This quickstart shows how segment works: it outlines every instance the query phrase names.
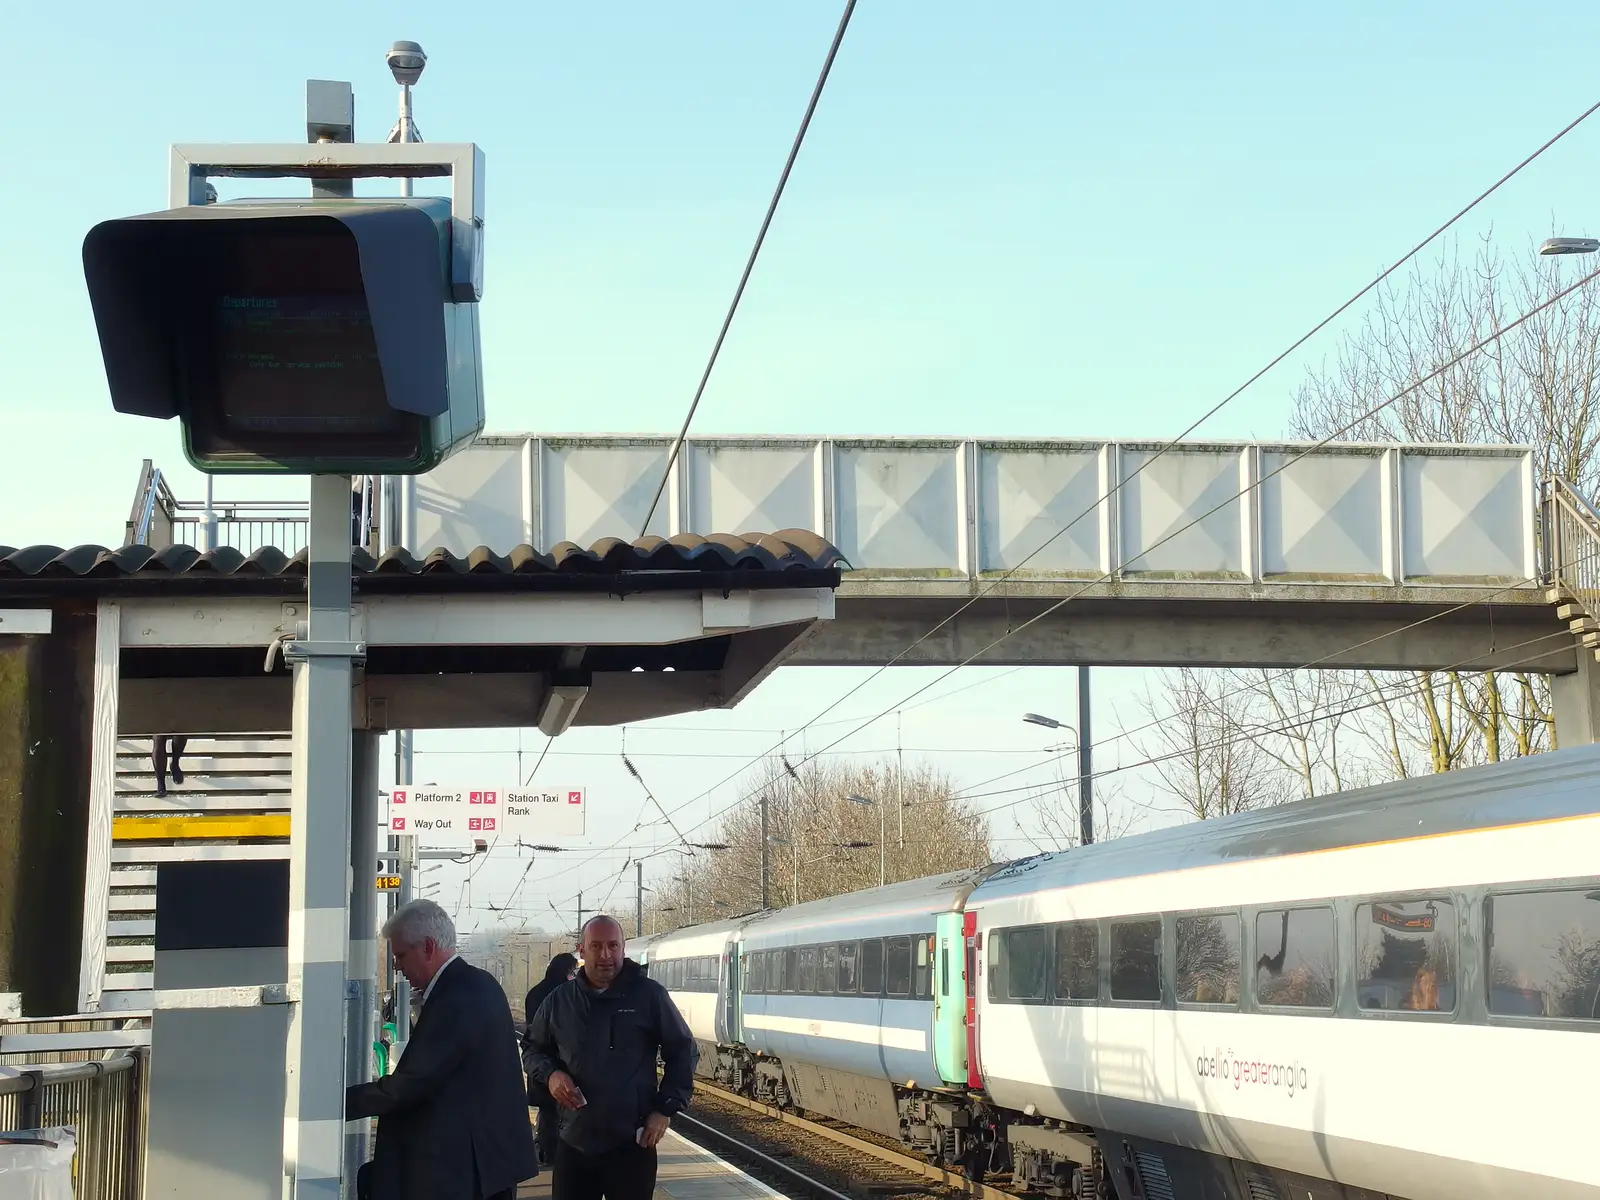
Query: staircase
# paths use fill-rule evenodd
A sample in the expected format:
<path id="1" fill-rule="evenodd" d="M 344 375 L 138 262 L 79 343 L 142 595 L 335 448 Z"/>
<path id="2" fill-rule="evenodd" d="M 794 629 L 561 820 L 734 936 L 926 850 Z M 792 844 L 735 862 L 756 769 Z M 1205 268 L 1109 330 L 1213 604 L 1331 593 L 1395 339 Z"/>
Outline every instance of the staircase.
<path id="1" fill-rule="evenodd" d="M 1556 606 L 1558 619 L 1566 621 L 1581 645 L 1600 658 L 1600 513 L 1567 481 L 1556 476 L 1546 484 L 1543 506 L 1543 528 L 1549 601 Z"/>
<path id="2" fill-rule="evenodd" d="M 140 993 L 152 989 L 156 867 L 167 862 L 287 858 L 291 776 L 291 740 L 286 732 L 217 737 L 191 734 L 181 759 L 184 780 L 180 785 L 169 776 L 164 797 L 158 796 L 150 736 L 118 738 L 110 884 L 108 890 L 106 992 Z"/>

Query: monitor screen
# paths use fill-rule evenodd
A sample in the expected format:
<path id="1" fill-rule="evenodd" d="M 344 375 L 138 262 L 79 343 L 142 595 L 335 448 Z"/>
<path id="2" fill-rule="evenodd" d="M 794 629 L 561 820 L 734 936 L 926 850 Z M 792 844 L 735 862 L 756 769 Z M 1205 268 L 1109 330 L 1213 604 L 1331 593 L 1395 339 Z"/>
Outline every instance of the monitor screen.
<path id="1" fill-rule="evenodd" d="M 250 295 L 225 293 L 218 298 L 214 316 L 217 327 L 219 415 L 222 427 L 239 432 L 376 432 L 389 426 L 389 413 L 382 374 L 365 299 L 360 293 Z"/>
<path id="2" fill-rule="evenodd" d="M 416 421 L 390 407 L 354 237 L 338 221 L 266 221 L 218 222 L 200 272 L 209 281 L 196 296 L 191 319 L 196 337 L 190 340 L 189 391 L 195 449 L 208 456 L 251 455 L 292 458 L 306 454 L 313 444 L 332 454 L 341 445 L 361 454 L 402 454 L 416 447 Z"/>

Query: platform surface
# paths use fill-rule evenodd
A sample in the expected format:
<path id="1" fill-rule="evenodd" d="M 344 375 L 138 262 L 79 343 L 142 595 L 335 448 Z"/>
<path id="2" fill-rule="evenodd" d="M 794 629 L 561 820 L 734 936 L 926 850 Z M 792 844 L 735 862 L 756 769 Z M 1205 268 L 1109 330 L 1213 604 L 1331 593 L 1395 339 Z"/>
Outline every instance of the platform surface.
<path id="1" fill-rule="evenodd" d="M 670 1131 L 658 1147 L 658 1170 L 654 1200 L 778 1200 L 780 1194 L 704 1149 L 689 1142 L 674 1131 Z M 519 1200 L 550 1200 L 552 1172 L 546 1167 L 536 1179 L 525 1183 L 518 1192 Z"/>

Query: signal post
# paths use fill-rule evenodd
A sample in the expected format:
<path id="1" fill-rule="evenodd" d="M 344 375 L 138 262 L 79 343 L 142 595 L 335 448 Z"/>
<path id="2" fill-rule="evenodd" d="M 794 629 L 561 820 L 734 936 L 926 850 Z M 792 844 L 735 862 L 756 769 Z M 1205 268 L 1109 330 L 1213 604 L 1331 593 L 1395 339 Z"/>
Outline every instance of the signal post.
<path id="1" fill-rule="evenodd" d="M 163 1007 L 222 1007 L 281 1002 L 289 1004 L 283 1123 L 283 1195 L 338 1198 L 360 1153 L 347 1151 L 343 1104 L 346 1075 L 366 1059 L 367 1047 L 347 1044 L 371 1023 L 346 1010 L 373 1003 L 360 984 L 373 967 L 352 923 L 351 885 L 371 891 L 376 861 L 375 760 L 353 764 L 351 691 L 366 650 L 352 631 L 350 475 L 421 475 L 479 434 L 484 422 L 477 301 L 482 296 L 483 154 L 475 145 L 323 143 L 173 147 L 169 209 L 97 224 L 84 241 L 84 267 L 115 410 L 180 423 L 188 460 L 207 474 L 296 474 L 310 477 L 306 618 L 282 648 L 293 670 L 293 771 L 287 987 L 196 992 Z M 310 199 L 216 202 L 211 178 L 310 179 Z M 354 185 L 367 178 L 450 177 L 451 198 L 356 198 Z M 362 782 L 359 840 L 363 871 L 352 857 L 352 774 Z"/>

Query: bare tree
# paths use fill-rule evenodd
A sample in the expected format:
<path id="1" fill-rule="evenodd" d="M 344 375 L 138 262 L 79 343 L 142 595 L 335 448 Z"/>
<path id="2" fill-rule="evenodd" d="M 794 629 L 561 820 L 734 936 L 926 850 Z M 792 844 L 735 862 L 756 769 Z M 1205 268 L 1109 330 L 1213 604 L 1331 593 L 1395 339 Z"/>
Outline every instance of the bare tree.
<path id="1" fill-rule="evenodd" d="M 1175 798 L 1196 819 L 1206 819 L 1254 809 L 1279 802 L 1291 794 L 1281 762 L 1269 751 L 1250 689 L 1236 685 L 1227 672 L 1182 667 L 1162 673 L 1164 701 L 1148 689 L 1141 705 L 1151 718 L 1151 733 L 1138 744 L 1148 757 L 1159 787 Z"/>
<path id="2" fill-rule="evenodd" d="M 1453 242 L 1430 265 L 1417 264 L 1406 279 L 1381 286 L 1366 320 L 1344 338 L 1332 362 L 1311 373 L 1296 396 L 1292 428 L 1295 436 L 1372 441 L 1526 444 L 1533 447 L 1541 475 L 1559 474 L 1592 496 L 1600 483 L 1600 286 L 1587 284 L 1418 387 L 1429 375 L 1574 282 L 1560 261 L 1538 260 L 1531 243 L 1506 262 L 1488 237 L 1469 260 Z M 1554 744 L 1547 676 L 1449 671 L 1401 676 L 1371 673 L 1354 676 L 1373 698 L 1381 719 L 1366 730 L 1376 753 L 1369 761 L 1394 778 L 1537 753 Z M 1385 399 L 1412 388 L 1393 405 L 1380 407 Z"/>
<path id="3" fill-rule="evenodd" d="M 1040 785 L 1028 799 L 1032 830 L 1022 834 L 1036 852 L 1050 852 L 1074 848 L 1081 844 L 1081 828 L 1078 777 L 1066 773 L 1064 760 L 1057 758 L 1055 762 L 1056 781 L 1052 784 Z M 1109 841 L 1126 835 L 1134 825 L 1135 814 L 1130 810 L 1121 784 L 1098 780 L 1092 786 L 1094 801 L 1094 837 L 1097 842 Z"/>
<path id="4" fill-rule="evenodd" d="M 775 908 L 874 886 L 932 875 L 955 868 L 982 865 L 990 861 L 988 820 L 962 797 L 950 777 L 924 762 L 906 766 L 902 779 L 895 759 L 860 767 L 814 762 L 789 770 L 781 760 L 766 759 L 746 786 L 746 799 L 728 813 L 708 843 L 726 844 L 725 850 L 678 847 L 679 864 L 654 882 L 646 928 L 661 931 L 758 910 L 761 905 L 761 801 L 766 800 L 771 902 Z"/>

